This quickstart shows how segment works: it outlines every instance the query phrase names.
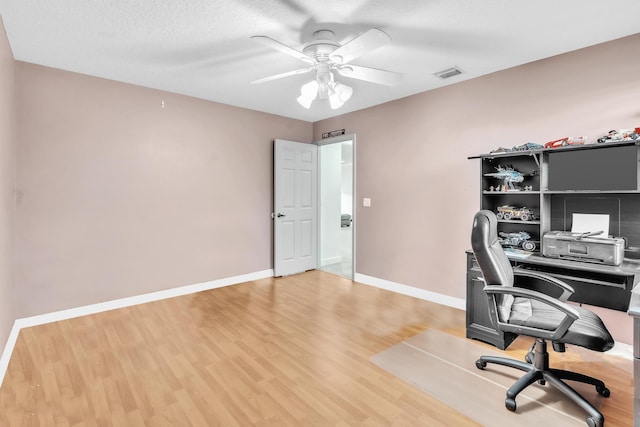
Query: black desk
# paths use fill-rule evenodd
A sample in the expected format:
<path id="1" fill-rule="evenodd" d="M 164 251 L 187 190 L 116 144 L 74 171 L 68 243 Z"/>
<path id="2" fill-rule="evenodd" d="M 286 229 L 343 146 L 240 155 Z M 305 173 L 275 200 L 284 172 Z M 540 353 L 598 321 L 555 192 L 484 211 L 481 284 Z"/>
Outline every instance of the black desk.
<path id="1" fill-rule="evenodd" d="M 518 258 L 510 258 L 513 265 L 521 268 L 540 271 L 564 281 L 573 287 L 575 291 L 569 301 L 597 306 L 625 312 L 628 310 L 632 291 L 635 285 L 640 279 L 640 260 L 625 259 L 620 266 L 614 266 L 543 257 L 535 254 L 522 259 Z"/>
<path id="2" fill-rule="evenodd" d="M 573 287 L 575 291 L 569 301 L 597 306 L 625 312 L 629 309 L 632 292 L 635 286 L 640 280 L 640 260 L 625 259 L 621 266 L 612 266 L 559 259 L 547 258 L 540 255 L 532 254 L 525 258 L 515 257 L 509 257 L 514 267 L 539 271 L 561 279 Z M 484 283 L 480 270 L 471 251 L 467 251 L 467 291 L 466 334 L 467 338 L 477 339 L 491 344 L 501 349 L 506 349 L 517 335 L 495 331 L 490 321 L 488 314 L 488 304 L 486 296 L 483 291 Z M 638 319 L 640 323 L 640 296 L 638 296 Z M 546 292 L 545 288 L 539 291 Z"/>

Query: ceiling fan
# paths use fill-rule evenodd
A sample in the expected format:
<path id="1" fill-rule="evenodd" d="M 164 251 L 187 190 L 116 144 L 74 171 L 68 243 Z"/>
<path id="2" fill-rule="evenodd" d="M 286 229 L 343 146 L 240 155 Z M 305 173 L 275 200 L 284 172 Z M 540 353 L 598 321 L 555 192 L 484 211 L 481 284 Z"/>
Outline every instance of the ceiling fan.
<path id="1" fill-rule="evenodd" d="M 303 47 L 302 52 L 266 36 L 252 36 L 251 39 L 307 63 L 307 67 L 255 80 L 250 83 L 258 84 L 286 77 L 315 71 L 315 79 L 301 86 L 301 95 L 296 99 L 302 106 L 308 109 L 315 98 L 328 99 L 332 109 L 340 108 L 351 96 L 353 92 L 352 88 L 336 81 L 334 71 L 342 76 L 394 87 L 402 78 L 402 74 L 394 72 L 350 64 L 351 61 L 390 42 L 391 38 L 384 32 L 378 29 L 371 29 L 352 40 L 342 45 L 333 40 L 335 35 L 332 31 L 323 29 L 313 33 L 314 39 Z"/>

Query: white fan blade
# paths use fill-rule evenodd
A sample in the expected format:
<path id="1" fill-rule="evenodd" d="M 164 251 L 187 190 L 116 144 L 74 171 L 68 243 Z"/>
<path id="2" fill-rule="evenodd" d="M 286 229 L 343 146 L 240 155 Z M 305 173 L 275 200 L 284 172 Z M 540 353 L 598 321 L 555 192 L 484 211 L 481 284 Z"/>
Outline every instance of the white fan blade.
<path id="1" fill-rule="evenodd" d="M 300 69 L 279 74 L 259 79 L 249 82 L 252 84 L 258 84 L 278 79 L 294 75 L 302 74 L 306 73 L 315 69 L 314 67 L 304 69 Z"/>
<path id="2" fill-rule="evenodd" d="M 273 39 L 269 37 L 265 36 L 252 36 L 251 39 L 271 48 L 291 56 L 302 61 L 312 64 L 314 63 L 314 59 L 307 55 L 295 49 Z"/>
<path id="3" fill-rule="evenodd" d="M 352 60 L 378 48 L 390 42 L 391 38 L 387 34 L 380 30 L 376 29 L 371 29 L 340 47 L 330 54 L 330 58 L 334 63 L 343 64 L 350 62 Z"/>
<path id="4" fill-rule="evenodd" d="M 357 79 L 371 82 L 388 86 L 396 86 L 402 79 L 403 75 L 399 73 L 367 67 L 349 64 L 338 68 L 338 73 L 343 76 Z"/>

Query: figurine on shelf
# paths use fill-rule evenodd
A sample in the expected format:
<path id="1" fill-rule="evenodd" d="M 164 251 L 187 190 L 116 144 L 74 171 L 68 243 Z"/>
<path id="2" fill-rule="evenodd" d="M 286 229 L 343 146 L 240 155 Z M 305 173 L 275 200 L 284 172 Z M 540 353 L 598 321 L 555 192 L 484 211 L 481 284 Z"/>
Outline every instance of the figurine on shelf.
<path id="1" fill-rule="evenodd" d="M 521 173 L 510 166 L 506 166 L 498 165 L 496 168 L 496 172 L 489 173 L 485 173 L 484 176 L 497 178 L 503 180 L 504 184 L 502 187 L 502 191 L 506 191 L 509 189 L 516 190 L 514 183 L 520 183 L 525 179 Z"/>

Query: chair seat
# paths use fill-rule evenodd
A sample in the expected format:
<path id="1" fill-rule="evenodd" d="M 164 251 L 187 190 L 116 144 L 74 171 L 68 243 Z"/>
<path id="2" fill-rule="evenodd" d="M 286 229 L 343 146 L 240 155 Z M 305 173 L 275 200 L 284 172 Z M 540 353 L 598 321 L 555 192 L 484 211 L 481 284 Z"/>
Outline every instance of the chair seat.
<path id="1" fill-rule="evenodd" d="M 603 352 L 611 349 L 614 345 L 614 340 L 599 317 L 592 312 L 579 306 L 572 306 L 579 312 L 580 318 L 573 322 L 567 331 L 557 342 L 581 346 L 596 351 Z M 508 323 L 510 324 L 548 330 L 553 330 L 560 322 L 564 316 L 560 311 L 539 301 L 521 297 L 515 297 Z"/>

